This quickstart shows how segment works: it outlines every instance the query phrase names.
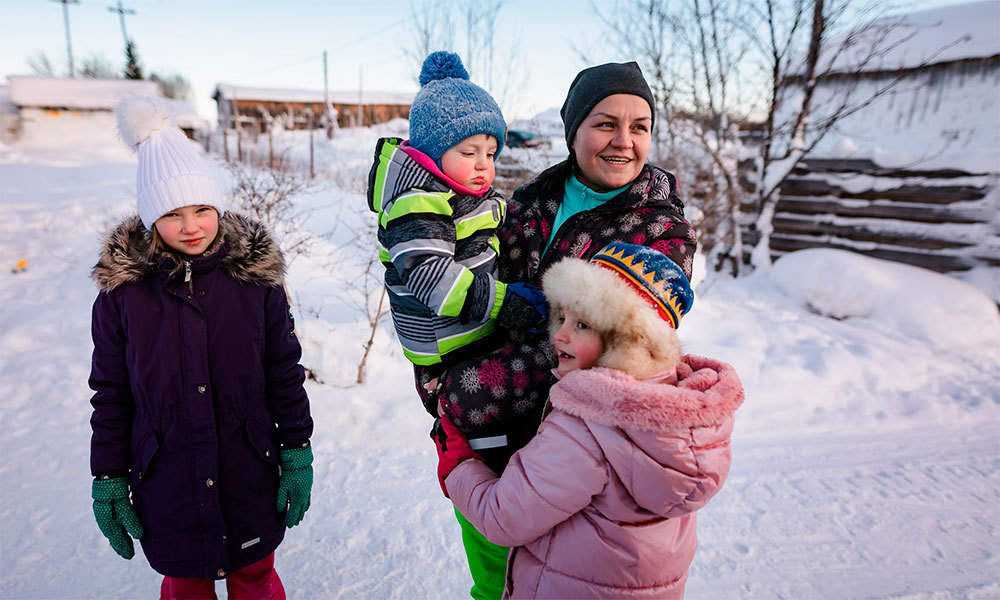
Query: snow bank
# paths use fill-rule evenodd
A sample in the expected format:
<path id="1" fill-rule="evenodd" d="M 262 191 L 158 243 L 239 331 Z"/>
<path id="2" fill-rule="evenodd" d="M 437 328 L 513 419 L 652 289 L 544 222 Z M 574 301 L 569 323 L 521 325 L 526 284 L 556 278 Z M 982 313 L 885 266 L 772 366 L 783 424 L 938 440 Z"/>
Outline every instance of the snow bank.
<path id="1" fill-rule="evenodd" d="M 995 304 L 979 289 L 963 281 L 912 266 L 872 258 L 841 250 L 817 248 L 795 252 L 783 256 L 774 263 L 770 276 L 781 290 L 802 307 L 835 319 L 870 319 L 905 332 L 916 340 L 944 348 L 986 345 L 1000 340 L 1000 322 Z"/>

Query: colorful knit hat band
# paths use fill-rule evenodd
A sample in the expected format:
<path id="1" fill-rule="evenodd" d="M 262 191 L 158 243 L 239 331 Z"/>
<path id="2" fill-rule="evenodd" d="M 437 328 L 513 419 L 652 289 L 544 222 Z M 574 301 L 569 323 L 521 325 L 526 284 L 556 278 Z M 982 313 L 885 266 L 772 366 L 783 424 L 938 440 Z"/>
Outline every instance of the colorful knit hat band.
<path id="1" fill-rule="evenodd" d="M 620 264 L 595 257 L 591 262 L 596 265 L 606 268 L 612 272 L 637 292 L 640 298 L 656 311 L 660 318 L 667 322 L 672 328 L 676 329 L 678 324 L 678 317 L 663 303 L 657 300 L 645 282 L 637 280 L 631 273 L 622 270 Z"/>
<path id="2" fill-rule="evenodd" d="M 609 270 L 635 290 L 640 297 L 656 310 L 657 314 L 674 329 L 678 328 L 681 317 L 689 311 L 693 300 L 693 295 L 686 277 L 678 266 L 670 259 L 658 251 L 646 247 L 622 243 L 610 243 L 590 259 L 591 263 Z"/>

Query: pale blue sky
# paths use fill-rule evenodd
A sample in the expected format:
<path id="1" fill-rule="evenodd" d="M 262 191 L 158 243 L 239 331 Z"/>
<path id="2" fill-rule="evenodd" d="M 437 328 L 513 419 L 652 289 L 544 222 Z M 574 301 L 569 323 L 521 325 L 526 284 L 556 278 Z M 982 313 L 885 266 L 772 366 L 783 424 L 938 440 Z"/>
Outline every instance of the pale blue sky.
<path id="1" fill-rule="evenodd" d="M 124 7 L 138 13 L 125 17 L 128 34 L 135 42 L 145 72 L 178 72 L 192 82 L 196 107 L 205 117 L 215 117 L 215 103 L 209 98 L 218 81 L 239 85 L 319 89 L 323 88 L 322 51 L 328 50 L 330 89 L 357 90 L 360 72 L 365 89 L 384 91 L 416 91 L 412 66 L 401 50 L 412 35 L 410 0 L 353 1 L 307 0 L 282 2 L 258 0 L 124 0 Z M 575 48 L 585 48 L 595 61 L 628 59 L 605 46 L 600 22 L 587 0 L 505 0 L 497 25 L 497 57 L 500 64 L 516 39 L 520 42 L 510 64 L 523 74 L 524 84 L 503 103 L 507 118 L 525 117 L 560 104 L 575 73 L 585 65 Z M 61 70 L 66 68 L 66 46 L 62 4 L 51 0 L 0 0 L 0 83 L 6 75 L 31 73 L 26 58 L 41 49 Z M 106 56 L 117 67 L 123 63 L 123 41 L 118 15 L 107 10 L 118 0 L 82 0 L 69 6 L 71 35 L 75 62 L 78 68 L 85 57 L 96 54 Z M 917 0 L 906 3 L 920 8 L 954 4 L 960 0 Z"/>

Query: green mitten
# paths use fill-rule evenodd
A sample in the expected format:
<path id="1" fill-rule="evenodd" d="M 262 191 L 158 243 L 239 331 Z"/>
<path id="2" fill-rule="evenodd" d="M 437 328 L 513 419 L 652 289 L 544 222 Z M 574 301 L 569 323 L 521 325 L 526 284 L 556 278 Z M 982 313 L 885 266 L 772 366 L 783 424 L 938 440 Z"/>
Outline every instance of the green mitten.
<path id="1" fill-rule="evenodd" d="M 140 540 L 145 533 L 129 498 L 128 484 L 125 476 L 94 480 L 92 487 L 93 511 L 100 530 L 109 541 L 114 551 L 125 559 L 131 559 L 134 555 L 134 545 L 131 536 Z"/>
<path id="2" fill-rule="evenodd" d="M 285 449 L 281 451 L 281 472 L 277 500 L 277 509 L 279 513 L 286 512 L 286 526 L 290 528 L 300 523 L 310 504 L 311 489 L 313 481 L 313 455 L 311 447 Z"/>

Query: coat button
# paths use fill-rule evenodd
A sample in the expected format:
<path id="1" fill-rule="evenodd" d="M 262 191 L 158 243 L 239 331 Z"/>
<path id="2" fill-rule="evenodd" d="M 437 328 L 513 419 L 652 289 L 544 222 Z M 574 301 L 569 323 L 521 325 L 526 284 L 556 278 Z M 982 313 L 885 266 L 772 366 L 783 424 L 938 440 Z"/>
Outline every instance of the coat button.
<path id="1" fill-rule="evenodd" d="M 264 452 L 265 457 L 270 457 L 270 452 L 269 450 L 265 450 L 265 454 Z"/>
<path id="2" fill-rule="evenodd" d="M 200 290 L 198 293 L 199 296 L 203 296 L 205 295 L 205 291 L 204 290 Z"/>
<path id="3" fill-rule="evenodd" d="M 222 569 L 219 569 L 217 572 L 217 576 L 221 578 L 226 576 L 226 571 Z"/>
<path id="4" fill-rule="evenodd" d="M 202 385 L 198 385 L 197 390 L 200 394 L 205 394 L 207 390 L 207 386 L 203 384 Z"/>
<path id="5" fill-rule="evenodd" d="M 205 483 L 207 487 L 213 487 L 215 483 L 214 479 L 210 478 L 208 478 Z"/>

